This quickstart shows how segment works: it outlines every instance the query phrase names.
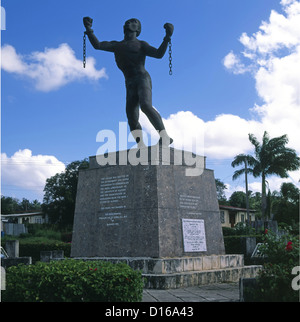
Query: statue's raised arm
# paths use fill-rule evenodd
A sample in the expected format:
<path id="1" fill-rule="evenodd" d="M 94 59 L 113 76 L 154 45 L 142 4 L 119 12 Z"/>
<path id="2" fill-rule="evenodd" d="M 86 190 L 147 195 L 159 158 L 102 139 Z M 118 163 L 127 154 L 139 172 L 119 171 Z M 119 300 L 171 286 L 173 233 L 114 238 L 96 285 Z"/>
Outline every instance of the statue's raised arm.
<path id="1" fill-rule="evenodd" d="M 174 30 L 174 26 L 172 24 L 168 23 L 167 22 L 164 26 L 164 27 L 166 31 L 166 35 L 163 40 L 163 41 L 158 49 L 149 45 L 148 43 L 144 42 L 142 42 L 144 51 L 145 51 L 146 55 L 152 57 L 157 58 L 161 58 L 164 56 L 168 46 L 168 44 L 170 40 Z"/>
<path id="2" fill-rule="evenodd" d="M 114 52 L 114 50 L 115 42 L 113 41 L 107 42 L 109 41 L 104 41 L 100 42 L 94 34 L 94 32 L 92 28 L 93 19 L 89 17 L 84 17 L 83 19 L 83 23 L 86 29 L 85 33 L 86 33 L 93 47 L 98 50 L 102 50 L 107 51 Z"/>

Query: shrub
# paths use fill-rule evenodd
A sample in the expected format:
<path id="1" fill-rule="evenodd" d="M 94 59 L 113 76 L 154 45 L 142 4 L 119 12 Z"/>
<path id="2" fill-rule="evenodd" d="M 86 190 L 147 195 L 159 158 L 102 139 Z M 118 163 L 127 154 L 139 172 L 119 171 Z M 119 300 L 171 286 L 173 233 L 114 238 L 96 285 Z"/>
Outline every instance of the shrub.
<path id="1" fill-rule="evenodd" d="M 23 238 L 42 237 L 46 239 L 61 241 L 61 232 L 53 226 L 52 226 L 48 224 L 27 224 L 28 233 L 21 236 Z"/>
<path id="2" fill-rule="evenodd" d="M 225 252 L 227 254 L 243 254 L 243 251 L 241 246 L 240 239 L 241 236 L 224 236 L 224 240 Z"/>
<path id="3" fill-rule="evenodd" d="M 2 300 L 6 302 L 110 302 L 136 302 L 142 299 L 143 284 L 141 272 L 132 270 L 127 264 L 113 264 L 109 262 L 91 261 L 85 261 L 69 259 L 60 261 L 53 261 L 49 263 L 38 263 L 34 265 L 20 265 L 8 268 L 6 274 L 6 291 L 2 291 Z"/>
<path id="4" fill-rule="evenodd" d="M 252 228 L 252 226 L 247 223 L 240 222 L 238 223 L 237 223 L 233 229 L 236 233 L 236 235 L 254 235 L 256 233 L 254 228 Z"/>
<path id="5" fill-rule="evenodd" d="M 299 238 L 288 234 L 278 237 L 272 232 L 266 232 L 264 243 L 259 249 L 262 254 L 266 257 L 266 262 L 263 266 L 263 268 L 257 279 L 257 286 L 255 292 L 255 297 L 257 301 L 266 302 L 299 302 L 299 292 L 292 289 L 291 282 L 295 276 L 292 273 L 293 268 L 299 265 Z"/>
<path id="6" fill-rule="evenodd" d="M 72 242 L 72 232 L 64 232 L 66 233 L 62 233 L 61 236 L 61 240 L 66 243 L 68 243 Z"/>
<path id="7" fill-rule="evenodd" d="M 224 236 L 224 240 L 225 252 L 227 254 L 243 254 L 244 252 L 244 250 L 241 243 L 241 237 L 256 237 L 256 242 L 259 243 L 262 241 L 261 236 L 262 235 L 236 235 L 232 236 Z"/>
<path id="8" fill-rule="evenodd" d="M 236 230 L 235 232 L 234 228 L 226 227 L 222 227 L 223 234 L 224 238 L 226 236 L 232 236 L 236 235 Z"/>
<path id="9" fill-rule="evenodd" d="M 34 239 L 26 239 L 20 240 L 20 255 L 21 257 L 28 256 L 32 257 L 33 264 L 34 263 L 40 260 L 40 252 L 42 251 L 63 250 L 64 252 L 64 256 L 68 257 L 70 256 L 71 248 L 71 244 L 65 243 L 58 241 L 50 241 L 46 239 L 42 238 L 39 238 L 41 239 L 35 237 Z"/>

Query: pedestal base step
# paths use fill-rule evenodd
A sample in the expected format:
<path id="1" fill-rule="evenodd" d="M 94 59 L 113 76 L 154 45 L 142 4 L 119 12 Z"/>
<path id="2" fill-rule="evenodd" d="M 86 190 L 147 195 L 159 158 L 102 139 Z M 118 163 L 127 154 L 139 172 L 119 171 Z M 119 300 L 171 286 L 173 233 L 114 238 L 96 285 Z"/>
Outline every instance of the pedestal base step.
<path id="1" fill-rule="evenodd" d="M 210 255 L 196 256 L 194 257 L 190 256 L 170 258 L 159 258 L 137 257 L 75 257 L 75 259 L 88 260 L 92 260 L 109 261 L 113 263 L 125 263 L 135 270 L 141 270 L 145 274 L 169 274 L 186 272 L 197 271 L 203 271 L 220 269 L 242 267 L 244 266 L 244 256 L 239 254 L 232 254 L 230 255 Z"/>
<path id="2" fill-rule="evenodd" d="M 104 261 L 109 261 L 113 263 L 125 263 L 135 270 L 141 270 L 144 281 L 144 287 L 148 289 L 170 289 L 217 283 L 230 282 L 238 282 L 240 278 L 251 278 L 256 277 L 258 272 L 261 268 L 261 265 L 244 266 L 244 255 L 234 255 L 217 255 L 189 257 L 167 258 L 125 257 L 74 257 L 77 259 L 93 261 L 97 260 Z"/>
<path id="3" fill-rule="evenodd" d="M 255 265 L 251 266 L 248 266 L 232 268 L 219 269 L 203 271 L 191 271 L 179 273 L 167 274 L 143 274 L 144 282 L 144 288 L 149 289 L 169 289 L 182 288 L 200 285 L 204 285 L 217 283 L 234 282 L 238 282 L 240 278 L 252 278 L 256 277 L 261 267 L 260 265 Z"/>

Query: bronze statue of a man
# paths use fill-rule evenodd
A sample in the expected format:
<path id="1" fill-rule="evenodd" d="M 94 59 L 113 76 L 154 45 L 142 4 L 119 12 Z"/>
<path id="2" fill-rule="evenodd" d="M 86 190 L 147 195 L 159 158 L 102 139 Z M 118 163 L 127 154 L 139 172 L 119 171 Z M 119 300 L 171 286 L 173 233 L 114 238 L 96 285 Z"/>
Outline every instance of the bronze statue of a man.
<path id="1" fill-rule="evenodd" d="M 146 56 L 157 58 L 162 58 L 166 51 L 174 29 L 173 25 L 169 23 L 165 23 L 166 35 L 163 41 L 158 49 L 151 46 L 146 42 L 137 39 L 141 32 L 141 22 L 137 19 L 130 19 L 125 22 L 124 27 L 124 39 L 121 41 L 99 41 L 91 28 L 93 20 L 89 17 L 84 17 L 83 22 L 89 39 L 92 45 L 95 49 L 107 51 L 114 53 L 116 62 L 118 67 L 123 73 L 125 77 L 126 87 L 126 112 L 130 129 L 131 132 L 139 146 L 143 146 L 142 129 L 139 120 L 139 107 L 143 111 L 159 134 L 160 138 L 159 143 L 161 144 L 168 145 L 172 143 L 173 139 L 169 137 L 166 131 L 161 117 L 157 110 L 152 105 L 152 87 L 151 78 L 145 67 L 145 62 Z"/>

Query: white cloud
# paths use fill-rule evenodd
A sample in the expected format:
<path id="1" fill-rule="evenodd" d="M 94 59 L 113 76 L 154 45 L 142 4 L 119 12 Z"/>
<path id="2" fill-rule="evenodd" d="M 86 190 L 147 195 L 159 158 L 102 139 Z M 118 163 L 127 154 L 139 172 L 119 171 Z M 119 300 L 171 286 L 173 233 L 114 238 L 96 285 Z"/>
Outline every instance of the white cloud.
<path id="1" fill-rule="evenodd" d="M 71 82 L 86 78 L 94 81 L 107 76 L 104 68 L 98 71 L 95 67 L 95 59 L 91 57 L 87 58 L 87 63 L 86 68 L 83 68 L 82 61 L 76 58 L 75 54 L 68 44 L 64 43 L 57 48 L 46 48 L 44 52 L 34 52 L 29 55 L 24 56 L 17 53 L 14 47 L 10 45 L 5 45 L 1 48 L 2 52 L 2 69 L 9 73 L 13 73 L 33 81 L 37 90 L 46 92 L 55 90 Z"/>
<path id="2" fill-rule="evenodd" d="M 205 154 L 211 158 L 233 158 L 236 154 L 251 152 L 253 148 L 248 140 L 248 133 L 252 133 L 260 139 L 265 131 L 268 131 L 271 137 L 287 134 L 289 138 L 289 146 L 295 149 L 300 154 L 300 142 L 299 138 L 300 118 L 300 2 L 295 0 L 281 0 L 283 14 L 272 10 L 268 21 L 261 24 L 259 31 L 250 36 L 245 33 L 241 35 L 240 40 L 243 46 L 242 52 L 238 55 L 231 51 L 225 56 L 223 63 L 226 68 L 236 74 L 251 72 L 256 84 L 257 94 L 263 102 L 260 106 L 254 103 L 254 107 L 248 106 L 252 113 L 252 119 L 245 119 L 236 115 L 225 114 L 219 115 L 212 121 L 205 122 L 195 115 L 189 117 L 183 117 L 184 113 L 191 113 L 182 111 L 165 119 L 166 127 L 170 132 L 174 129 L 174 139 L 180 139 L 183 131 L 197 132 L 200 126 L 204 127 L 205 141 Z M 194 122 L 189 120 L 193 116 Z"/>
<path id="3" fill-rule="evenodd" d="M 223 61 L 224 66 L 235 74 L 242 74 L 250 70 L 243 64 L 238 56 L 237 56 L 231 51 L 230 53 L 226 55 Z"/>
<path id="4" fill-rule="evenodd" d="M 226 69 L 236 74 L 250 72 L 255 81 L 257 93 L 263 103 L 259 105 L 254 103 L 254 107 L 249 106 L 253 119 L 244 119 L 236 115 L 224 114 L 216 116 L 214 120 L 205 122 L 197 116 L 187 111 L 181 111 L 168 117 L 164 122 L 169 133 L 173 137 L 175 146 L 177 141 L 181 144 L 183 135 L 190 141 L 194 134 L 204 133 L 204 153 L 208 158 L 229 159 L 240 153 L 253 153 L 253 148 L 248 139 L 248 133 L 253 133 L 260 141 L 264 131 L 268 131 L 271 137 L 287 134 L 289 138 L 289 147 L 294 148 L 300 155 L 300 142 L 299 138 L 300 120 L 300 0 L 282 0 L 282 14 L 272 10 L 268 21 L 262 22 L 257 32 L 250 36 L 243 32 L 239 40 L 243 46 L 240 54 L 236 54 L 231 50 L 222 61 Z M 300 177 L 300 171 L 290 173 L 290 179 L 268 178 L 271 190 L 279 190 L 282 182 L 288 181 L 297 184 Z M 259 180 L 251 183 L 250 188 L 254 191 L 261 191 L 261 184 Z M 141 116 L 142 125 L 150 132 L 150 124 L 145 121 L 145 116 Z"/>
<path id="5" fill-rule="evenodd" d="M 272 10 L 268 22 L 263 21 L 258 31 L 249 37 L 246 33 L 243 33 L 240 38 L 240 42 L 244 45 L 245 49 L 251 52 L 257 52 L 258 55 L 270 55 L 282 48 L 291 48 L 294 46 L 298 46 L 300 41 L 300 22 L 299 18 L 300 12 L 300 2 L 297 0 L 292 0 L 290 1 L 281 1 L 281 2 L 285 15 Z"/>
<path id="6" fill-rule="evenodd" d="M 235 115 L 227 114 L 223 114 L 218 116 L 212 121 L 206 122 L 205 127 L 205 154 L 211 158 L 231 158 L 236 155 L 242 153 L 246 153 L 251 149 L 251 145 L 248 139 L 248 133 L 257 133 L 261 131 L 261 124 L 256 121 L 249 121 Z"/>
<path id="7" fill-rule="evenodd" d="M 188 111 L 180 111 L 163 120 L 167 130 L 174 140 L 174 147 L 188 146 L 194 136 L 204 136 L 204 154 L 211 158 L 231 158 L 240 153 L 247 153 L 252 152 L 253 148 L 248 139 L 248 133 L 253 133 L 259 140 L 265 131 L 268 131 L 271 137 L 287 134 L 289 138 L 289 146 L 295 149 L 300 154 L 300 140 L 298 139 L 300 126 L 300 15 L 300 2 L 295 0 L 281 0 L 283 10 L 282 14 L 272 10 L 268 22 L 262 22 L 258 32 L 249 37 L 245 32 L 239 38 L 244 47 L 239 56 L 231 51 L 223 58 L 223 63 L 226 68 L 236 74 L 250 72 L 255 80 L 257 93 L 263 102 L 262 106 L 254 103 L 254 107 L 248 107 L 252 114 L 253 119 L 245 119 L 237 115 L 225 114 L 217 115 L 214 120 L 205 122 L 198 116 Z M 141 123 L 149 133 L 153 130 L 151 124 L 141 112 Z M 182 146 L 183 138 L 185 142 Z"/>
<path id="8" fill-rule="evenodd" d="M 212 121 L 205 122 L 196 115 L 189 111 L 180 111 L 175 114 L 171 114 L 168 118 L 163 119 L 167 132 L 174 140 L 173 146 L 176 148 L 194 152 L 198 154 L 207 156 L 214 159 L 232 158 L 236 155 L 242 153 L 247 153 L 252 147 L 248 137 L 248 133 L 263 133 L 264 130 L 260 122 L 253 120 L 246 120 L 238 116 L 230 114 L 223 114 L 219 115 Z M 144 130 L 153 137 L 151 144 L 155 144 L 158 139 L 158 135 L 144 113 L 140 112 L 140 120 L 139 120 Z"/>
<path id="9" fill-rule="evenodd" d="M 32 155 L 32 151 L 28 149 L 16 151 L 10 158 L 4 153 L 1 154 L 1 160 L 2 182 L 3 187 L 10 186 L 16 186 L 26 190 L 36 190 L 41 197 L 46 181 L 46 179 L 56 174 L 65 170 L 65 165 L 54 156 L 46 155 Z"/>

